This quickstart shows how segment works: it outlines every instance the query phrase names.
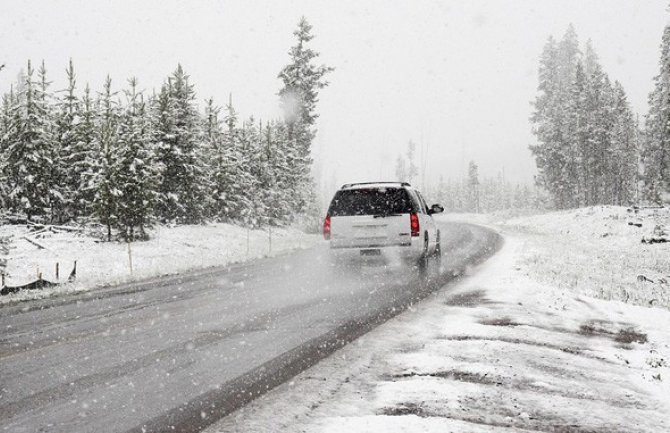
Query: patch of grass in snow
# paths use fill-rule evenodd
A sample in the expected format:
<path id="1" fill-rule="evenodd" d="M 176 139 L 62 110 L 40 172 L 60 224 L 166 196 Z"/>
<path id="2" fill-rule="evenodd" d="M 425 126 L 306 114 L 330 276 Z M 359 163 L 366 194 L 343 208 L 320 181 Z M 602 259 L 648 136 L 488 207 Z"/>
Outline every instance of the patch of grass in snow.
<path id="1" fill-rule="evenodd" d="M 500 318 L 483 319 L 479 323 L 484 325 L 493 326 L 502 326 L 509 327 L 520 326 L 521 324 L 515 321 L 509 317 L 502 317 Z"/>
<path id="2" fill-rule="evenodd" d="M 449 297 L 445 300 L 445 305 L 457 307 L 461 307 L 472 308 L 482 305 L 487 305 L 492 303 L 485 295 L 486 292 L 483 290 L 474 290 L 464 293 L 460 293 L 453 295 Z"/>
<path id="3" fill-rule="evenodd" d="M 528 240 L 524 250 L 521 266 L 528 269 L 531 277 L 569 291 L 608 300 L 615 300 L 637 305 L 670 307 L 670 243 L 642 243 L 643 239 L 658 231 L 657 226 L 670 227 L 670 209 L 642 209 L 637 212 L 623 207 L 603 206 L 511 219 L 500 224 L 503 228 L 512 232 L 523 233 Z"/>

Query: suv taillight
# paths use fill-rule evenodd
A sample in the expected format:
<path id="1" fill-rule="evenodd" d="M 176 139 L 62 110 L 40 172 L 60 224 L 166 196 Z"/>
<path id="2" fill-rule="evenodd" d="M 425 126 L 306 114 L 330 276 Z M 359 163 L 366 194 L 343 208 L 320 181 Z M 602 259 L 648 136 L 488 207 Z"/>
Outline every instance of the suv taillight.
<path id="1" fill-rule="evenodd" d="M 331 219 L 330 215 L 327 215 L 324 221 L 323 226 L 323 235 L 325 240 L 330 240 L 331 234 Z"/>
<path id="2" fill-rule="evenodd" d="M 411 213 L 410 216 L 410 223 L 411 235 L 412 237 L 416 237 L 420 236 L 420 229 L 419 218 L 417 214 L 415 213 Z"/>

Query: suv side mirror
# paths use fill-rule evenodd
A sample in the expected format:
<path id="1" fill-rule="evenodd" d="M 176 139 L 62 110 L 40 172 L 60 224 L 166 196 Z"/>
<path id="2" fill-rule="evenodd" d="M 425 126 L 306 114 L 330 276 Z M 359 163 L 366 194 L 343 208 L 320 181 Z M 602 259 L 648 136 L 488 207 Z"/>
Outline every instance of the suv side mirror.
<path id="1" fill-rule="evenodd" d="M 441 205 L 437 204 L 433 204 L 429 210 L 428 213 L 430 215 L 441 213 L 445 210 L 444 209 Z"/>

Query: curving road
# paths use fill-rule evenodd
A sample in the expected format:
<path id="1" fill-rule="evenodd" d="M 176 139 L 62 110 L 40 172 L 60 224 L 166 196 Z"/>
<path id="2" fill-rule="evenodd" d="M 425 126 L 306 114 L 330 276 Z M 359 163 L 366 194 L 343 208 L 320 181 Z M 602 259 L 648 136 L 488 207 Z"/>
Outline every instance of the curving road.
<path id="1" fill-rule="evenodd" d="M 198 431 L 304 369 L 439 288 L 471 265 L 493 254 L 502 240 L 494 232 L 473 225 L 442 224 L 443 265 L 433 262 L 426 273 L 374 260 L 361 266 L 332 268 L 325 245 L 276 258 L 260 260 L 245 264 L 95 291 L 81 295 L 24 303 L 0 309 L 0 432 L 85 432 Z"/>

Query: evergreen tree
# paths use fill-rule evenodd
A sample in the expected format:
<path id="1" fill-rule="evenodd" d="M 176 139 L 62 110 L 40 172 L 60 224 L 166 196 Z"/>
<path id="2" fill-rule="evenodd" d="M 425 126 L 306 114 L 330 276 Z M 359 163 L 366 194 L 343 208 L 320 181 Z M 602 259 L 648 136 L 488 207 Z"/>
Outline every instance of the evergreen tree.
<path id="1" fill-rule="evenodd" d="M 611 150 L 612 154 L 610 171 L 612 179 L 611 202 L 616 205 L 629 205 L 637 202 L 637 192 L 639 141 L 638 128 L 624 90 L 620 82 L 615 82 L 613 93 L 613 125 L 611 137 L 612 141 Z"/>
<path id="2" fill-rule="evenodd" d="M 397 179 L 401 182 L 406 182 L 408 179 L 408 172 L 406 162 L 402 155 L 398 155 L 396 160 L 395 173 Z"/>
<path id="3" fill-rule="evenodd" d="M 237 125 L 238 119 L 237 114 L 233 106 L 231 97 L 226 107 L 226 114 L 224 118 L 226 129 L 223 138 L 223 148 L 225 153 L 222 167 L 220 183 L 221 187 L 220 197 L 225 202 L 225 206 L 222 210 L 226 221 L 247 224 L 251 221 L 252 214 L 253 198 L 250 193 L 253 187 L 253 180 L 246 164 L 244 154 L 244 139 L 241 128 Z"/>
<path id="4" fill-rule="evenodd" d="M 207 183 L 209 186 L 209 201 L 210 205 L 207 213 L 207 217 L 222 221 L 225 217 L 223 211 L 225 205 L 222 194 L 225 190 L 228 179 L 224 175 L 226 168 L 226 152 L 223 145 L 223 137 L 222 122 L 219 117 L 221 109 L 215 105 L 212 97 L 206 101 L 202 127 L 204 143 L 210 164 L 210 169 L 207 173 Z"/>
<path id="5" fill-rule="evenodd" d="M 415 158 L 416 146 L 414 142 L 410 140 L 408 144 L 407 155 L 407 181 L 411 184 L 416 176 L 418 175 L 418 169 L 416 165 Z"/>
<path id="6" fill-rule="evenodd" d="M 97 191 L 95 186 L 96 170 L 99 166 L 98 158 L 101 154 L 100 141 L 96 139 L 99 122 L 98 115 L 98 105 L 91 96 L 90 86 L 87 84 L 78 107 L 77 120 L 74 130 L 75 137 L 68 160 L 67 183 L 69 185 L 72 196 L 72 211 L 75 218 L 92 216 L 94 212 L 93 205 Z"/>
<path id="7" fill-rule="evenodd" d="M 588 187 L 590 179 L 588 170 L 588 162 L 591 155 L 590 145 L 587 100 L 587 79 L 582 63 L 578 60 L 575 72 L 575 78 L 571 87 L 568 109 L 564 131 L 564 136 L 566 140 L 563 144 L 565 159 L 560 181 L 562 197 L 562 202 L 568 207 L 577 207 L 587 205 L 589 201 Z"/>
<path id="8" fill-rule="evenodd" d="M 154 207 L 158 197 L 157 187 L 160 182 L 160 167 L 156 162 L 151 140 L 151 133 L 146 113 L 146 107 L 142 94 L 137 91 L 137 78 L 130 78 L 129 83 L 130 89 L 126 91 L 127 104 L 125 112 L 120 116 L 117 158 L 115 162 L 116 186 L 119 190 L 116 204 L 117 222 L 122 237 L 127 241 L 148 238 L 145 229 L 151 226 L 154 220 Z"/>
<path id="9" fill-rule="evenodd" d="M 260 188 L 265 188 L 265 201 L 267 204 L 267 211 L 268 223 L 275 225 L 279 225 L 290 222 L 291 213 L 290 200 L 290 191 L 286 189 L 290 183 L 288 179 L 290 172 L 286 159 L 286 144 L 283 139 L 284 135 L 280 125 L 276 122 L 270 122 L 265 127 L 262 139 L 262 150 L 265 155 L 265 165 L 264 174 Z"/>
<path id="10" fill-rule="evenodd" d="M 9 175 L 10 171 L 8 165 L 8 150 L 9 144 L 15 140 L 16 130 L 17 125 L 14 121 L 13 111 L 16 109 L 14 107 L 18 102 L 15 97 L 12 85 L 8 94 L 3 95 L 2 100 L 2 107 L 0 113 L 0 211 L 4 211 L 12 207 L 10 199 L 11 184 Z"/>
<path id="11" fill-rule="evenodd" d="M 100 111 L 95 129 L 94 146 L 98 151 L 95 160 L 91 182 L 91 186 L 95 192 L 93 203 L 95 216 L 106 228 L 107 240 L 112 241 L 112 228 L 118 224 L 118 198 L 122 193 L 118 187 L 118 168 L 117 164 L 119 148 L 119 120 L 120 116 L 119 107 L 111 88 L 111 79 L 108 75 L 105 82 L 103 91 L 99 96 Z"/>
<path id="12" fill-rule="evenodd" d="M 240 179 L 244 180 L 244 187 L 241 191 L 246 208 L 240 216 L 240 221 L 245 225 L 253 227 L 259 226 L 263 222 L 264 206 L 261 202 L 260 191 L 261 162 L 258 154 L 259 146 L 259 135 L 254 126 L 255 122 L 253 117 L 242 124 L 238 137 L 240 149 L 238 156 L 239 171 L 241 175 Z"/>
<path id="13" fill-rule="evenodd" d="M 563 208 L 568 207 L 569 195 L 563 182 L 565 178 L 564 172 L 569 158 L 564 147 L 564 132 L 563 123 L 566 110 L 563 106 L 566 99 L 559 73 L 559 57 L 558 44 L 551 36 L 545 45 L 540 61 L 539 76 L 539 94 L 534 103 L 535 110 L 531 119 L 535 126 L 533 131 L 538 139 L 538 144 L 530 147 L 535 158 L 538 170 L 538 182 L 549 191 L 554 198 L 557 208 Z"/>
<path id="14" fill-rule="evenodd" d="M 39 103 L 44 114 L 41 123 L 42 126 L 41 135 L 44 142 L 44 151 L 47 164 L 43 173 L 42 180 L 43 184 L 42 188 L 47 192 L 45 199 L 47 204 L 45 215 L 51 221 L 62 222 L 65 217 L 64 212 L 65 194 L 62 185 L 62 173 L 64 169 L 61 158 L 62 155 L 61 146 L 57 136 L 55 106 L 55 98 L 49 89 L 51 83 L 47 79 L 47 71 L 43 60 L 37 72 L 39 84 Z"/>
<path id="15" fill-rule="evenodd" d="M 642 155 L 643 161 L 644 197 L 648 202 L 661 204 L 663 191 L 670 191 L 670 25 L 665 27 L 661 45 L 660 72 L 654 79 L 654 88 L 649 97 L 649 112 L 646 118 L 646 131 Z"/>
<path id="16" fill-rule="evenodd" d="M 280 122 L 275 122 L 268 126 L 268 131 L 266 131 L 267 149 L 272 169 L 273 167 L 276 187 L 272 200 L 274 204 L 271 211 L 275 213 L 275 218 L 283 223 L 289 223 L 296 208 L 295 201 L 295 196 L 290 186 L 295 184 L 295 174 L 292 170 L 294 158 L 294 150 L 288 138 L 288 129 L 284 123 Z"/>
<path id="17" fill-rule="evenodd" d="M 312 162 L 311 157 L 311 144 L 315 134 L 314 125 L 318 116 L 316 109 L 319 91 L 329 84 L 324 77 L 335 69 L 314 63 L 320 54 L 308 47 L 308 43 L 313 39 L 312 27 L 303 16 L 294 34 L 296 38 L 296 44 L 289 50 L 290 62 L 280 72 L 278 77 L 282 80 L 283 86 L 279 92 L 282 107 L 287 128 L 287 141 L 293 150 L 288 157 L 294 179 L 289 187 L 294 192 L 295 212 L 304 213 L 308 207 L 313 207 L 309 203 L 314 194 L 310 171 Z"/>
<path id="18" fill-rule="evenodd" d="M 279 75 L 284 85 L 279 94 L 287 123 L 293 125 L 298 122 L 309 127 L 313 126 L 318 116 L 316 112 L 319 90 L 327 86 L 328 82 L 324 80 L 324 76 L 335 69 L 324 65 L 317 66 L 314 62 L 320 54 L 306 45 L 315 37 L 311 34 L 312 27 L 303 16 L 298 23 L 298 28 L 294 33 L 298 42 L 289 50 L 290 63 L 283 68 Z"/>
<path id="19" fill-rule="evenodd" d="M 468 168 L 468 177 L 467 181 L 468 189 L 468 196 L 469 210 L 476 212 L 480 212 L 480 201 L 479 191 L 480 185 L 478 171 L 478 167 L 474 161 L 470 161 Z"/>
<path id="20" fill-rule="evenodd" d="M 63 96 L 58 103 L 58 112 L 56 122 L 56 139 L 58 143 L 57 159 L 55 165 L 57 181 L 63 191 L 63 198 L 61 219 L 69 219 L 77 216 L 76 196 L 80 185 L 80 174 L 72 169 L 79 165 L 82 155 L 79 151 L 77 144 L 77 127 L 79 111 L 79 101 L 75 93 L 76 89 L 76 77 L 71 58 L 66 72 L 68 84 Z"/>
<path id="21" fill-rule="evenodd" d="M 194 102 L 195 93 L 183 68 L 179 65 L 173 74 L 164 85 L 158 99 L 158 122 L 155 129 L 159 161 L 164 167 L 160 189 L 161 197 L 158 209 L 162 220 L 190 224 L 204 222 L 207 206 L 207 192 L 204 183 L 206 170 L 203 158 L 205 153 L 200 140 L 200 119 Z"/>
<path id="22" fill-rule="evenodd" d="M 60 193 L 56 190 L 53 169 L 54 156 L 53 125 L 49 104 L 50 96 L 47 92 L 46 70 L 43 66 L 40 68 L 38 81 L 34 76 L 35 72 L 29 61 L 26 73 L 23 77 L 16 103 L 12 105 L 9 111 L 8 131 L 5 135 L 3 148 L 5 155 L 4 171 L 9 187 L 9 199 L 17 210 L 24 211 L 30 221 L 38 216 L 45 218 L 52 218 L 52 206 L 60 200 Z"/>

